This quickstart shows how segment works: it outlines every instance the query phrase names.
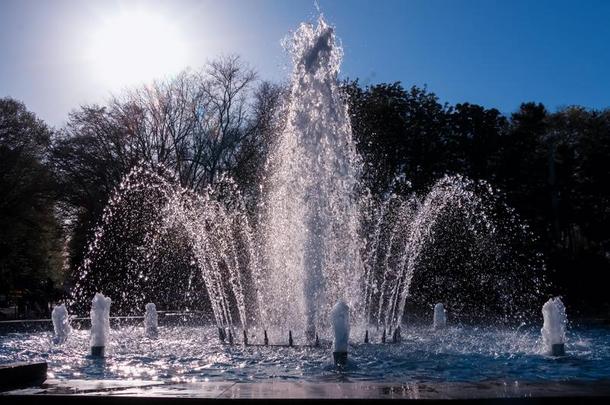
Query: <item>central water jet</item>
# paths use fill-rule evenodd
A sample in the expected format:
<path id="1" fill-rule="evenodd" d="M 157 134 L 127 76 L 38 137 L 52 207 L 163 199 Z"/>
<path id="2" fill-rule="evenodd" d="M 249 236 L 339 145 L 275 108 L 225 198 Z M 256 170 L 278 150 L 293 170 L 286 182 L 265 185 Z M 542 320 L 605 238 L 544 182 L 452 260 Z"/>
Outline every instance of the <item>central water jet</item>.
<path id="1" fill-rule="evenodd" d="M 276 326 L 304 330 L 309 342 L 315 338 L 316 330 L 328 325 L 332 305 L 341 297 L 345 297 L 348 305 L 358 313 L 361 305 L 361 293 L 362 267 L 360 257 L 361 241 L 358 235 L 359 225 L 359 210 L 356 193 L 360 172 L 360 161 L 355 150 L 347 108 L 337 83 L 337 78 L 343 50 L 336 42 L 333 28 L 320 19 L 317 26 L 303 23 L 286 45 L 292 54 L 294 66 L 286 126 L 270 161 L 271 172 L 267 202 L 266 245 L 268 268 L 262 288 L 264 320 Z"/>

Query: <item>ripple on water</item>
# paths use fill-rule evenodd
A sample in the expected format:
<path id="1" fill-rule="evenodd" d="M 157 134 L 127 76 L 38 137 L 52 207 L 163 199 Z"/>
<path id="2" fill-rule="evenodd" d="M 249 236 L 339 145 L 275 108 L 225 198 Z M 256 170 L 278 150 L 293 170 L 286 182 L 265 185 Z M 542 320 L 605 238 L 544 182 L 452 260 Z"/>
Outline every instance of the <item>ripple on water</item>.
<path id="1" fill-rule="evenodd" d="M 340 370 L 333 365 L 331 348 L 227 346 L 219 344 L 214 327 L 161 327 L 159 339 L 153 340 L 145 337 L 143 328 L 125 327 L 111 332 L 111 342 L 106 359 L 96 359 L 89 356 L 89 331 L 75 329 L 64 345 L 53 345 L 50 332 L 28 333 L 10 333 L 0 336 L 0 363 L 23 361 L 48 361 L 49 375 L 60 379 L 80 378 L 97 379 L 137 379 L 175 381 L 262 381 L 271 379 L 339 382 L 346 381 L 366 381 L 409 382 L 511 380 L 530 381 L 593 380 L 610 378 L 610 330 L 606 328 L 578 328 L 568 331 L 568 357 L 555 358 L 544 355 L 540 350 L 541 344 L 538 328 L 501 329 L 495 328 L 452 327 L 440 332 L 421 327 L 405 327 L 401 345 L 355 344 L 351 346 L 348 364 Z M 380 337 L 371 332 L 371 342 L 379 341 Z"/>

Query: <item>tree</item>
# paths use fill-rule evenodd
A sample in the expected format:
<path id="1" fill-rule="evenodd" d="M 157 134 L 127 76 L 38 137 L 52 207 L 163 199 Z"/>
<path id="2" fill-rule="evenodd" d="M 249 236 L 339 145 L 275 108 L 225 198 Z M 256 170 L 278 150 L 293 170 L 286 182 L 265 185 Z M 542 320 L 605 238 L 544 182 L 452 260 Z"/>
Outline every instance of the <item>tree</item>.
<path id="1" fill-rule="evenodd" d="M 408 91 L 404 90 L 400 83 L 374 85 L 364 89 L 360 88 L 357 81 L 344 85 L 348 96 L 350 115 L 354 136 L 359 151 L 365 161 L 364 178 L 373 194 L 388 193 L 396 184 L 396 178 L 407 174 L 410 183 L 415 190 L 422 190 L 431 185 L 445 173 L 444 167 L 445 159 L 444 137 L 447 132 L 448 114 L 450 110 L 448 106 L 440 104 L 435 94 L 414 86 Z"/>
<path id="2" fill-rule="evenodd" d="M 255 92 L 252 110 L 252 117 L 250 121 L 249 136 L 242 142 L 236 155 L 236 164 L 231 174 L 235 179 L 243 196 L 245 197 L 249 212 L 254 213 L 260 200 L 267 168 L 266 164 L 272 149 L 277 146 L 277 141 L 285 123 L 284 107 L 287 95 L 284 86 L 267 82 L 262 82 Z"/>
<path id="3" fill-rule="evenodd" d="M 590 313 L 603 313 L 605 304 L 607 310 L 608 303 L 604 286 L 610 267 L 610 216 L 607 209 L 610 198 L 610 173 L 608 169 L 607 160 L 610 150 L 610 111 L 588 110 L 582 107 L 572 106 L 556 112 L 549 117 L 550 129 L 543 142 L 548 146 L 549 188 L 550 194 L 548 198 L 550 205 L 546 218 L 553 226 L 547 237 L 548 245 L 545 249 L 548 253 L 550 263 L 556 271 L 555 281 L 578 307 Z M 577 268 L 579 276 L 574 276 Z"/>
<path id="4" fill-rule="evenodd" d="M 446 149 L 445 155 L 448 172 L 462 174 L 474 179 L 480 179 L 495 182 L 501 143 L 504 135 L 508 129 L 508 120 L 496 109 L 487 109 L 478 105 L 467 103 L 458 104 L 450 111 L 449 120 L 450 129 L 445 141 Z"/>
<path id="5" fill-rule="evenodd" d="M 103 210 L 110 196 L 126 174 L 139 164 L 157 170 L 170 180 L 197 193 L 203 193 L 208 187 L 222 189 L 227 182 L 224 177 L 242 174 L 244 187 L 252 187 L 245 177 L 249 160 L 259 162 L 265 154 L 257 150 L 271 130 L 274 111 L 280 91 L 269 85 L 254 89 L 256 74 L 237 57 L 227 57 L 209 62 L 200 72 L 185 71 L 173 78 L 133 89 L 113 98 L 107 106 L 84 106 L 71 114 L 67 126 L 54 138 L 52 161 L 62 192 L 62 213 L 65 222 L 71 226 L 70 253 L 72 270 L 77 270 L 82 263 L 86 245 L 92 241 L 94 228 L 100 223 Z M 129 258 L 117 256 L 118 263 Z"/>
<path id="6" fill-rule="evenodd" d="M 20 290 L 22 294 L 39 297 L 42 305 L 54 286 L 59 287 L 62 281 L 61 231 L 55 217 L 55 190 L 51 174 L 47 167 L 47 151 L 52 131 L 21 103 L 9 98 L 0 99 L 0 277 L 2 281 L 0 293 L 7 294 Z"/>
<path id="7" fill-rule="evenodd" d="M 530 103 L 523 103 L 517 112 L 513 113 L 511 117 L 511 128 L 501 137 L 501 149 L 497 173 L 499 186 L 506 191 L 512 205 L 519 209 L 523 215 L 535 221 L 537 225 L 546 222 L 545 217 L 549 209 L 548 172 L 548 146 L 543 140 L 549 130 L 549 119 L 547 110 L 542 104 Z"/>

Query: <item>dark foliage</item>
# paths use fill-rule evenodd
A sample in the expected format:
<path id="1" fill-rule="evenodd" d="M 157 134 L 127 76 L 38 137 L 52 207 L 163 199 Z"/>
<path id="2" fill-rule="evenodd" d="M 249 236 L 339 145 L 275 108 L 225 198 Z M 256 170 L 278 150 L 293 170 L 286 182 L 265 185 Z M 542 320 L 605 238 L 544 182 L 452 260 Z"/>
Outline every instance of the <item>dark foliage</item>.
<path id="1" fill-rule="evenodd" d="M 0 292 L 11 304 L 19 304 L 21 310 L 45 315 L 47 308 L 43 295 L 52 296 L 59 294 L 62 286 L 61 267 L 61 231 L 55 218 L 55 190 L 51 173 L 47 166 L 47 150 L 51 135 L 50 129 L 21 103 L 9 98 L 0 99 L 0 281 Z M 25 308 L 25 302 L 29 303 L 30 308 Z"/>
<path id="2" fill-rule="evenodd" d="M 610 305 L 603 281 L 610 275 L 610 211 L 608 207 L 610 188 L 610 166 L 606 163 L 610 153 L 610 111 L 589 110 L 579 107 L 570 107 L 550 114 L 542 104 L 525 103 L 507 119 L 499 111 L 467 103 L 450 106 L 440 104 L 436 96 L 425 89 L 413 88 L 407 91 L 398 83 L 361 88 L 356 81 L 345 84 L 349 99 L 354 135 L 365 162 L 365 179 L 376 194 L 409 192 L 424 193 L 437 180 L 447 173 L 458 173 L 473 179 L 485 180 L 505 192 L 507 201 L 532 228 L 538 250 L 543 253 L 550 272 L 551 291 L 563 294 L 567 303 L 584 314 L 608 317 Z M 408 187 L 396 187 L 395 178 L 409 179 Z"/>
<path id="3" fill-rule="evenodd" d="M 282 126 L 283 87 L 267 83 L 254 87 L 255 74 L 233 57 L 210 64 L 202 73 L 185 73 L 172 80 L 127 93 L 104 106 L 85 106 L 73 112 L 64 128 L 54 133 L 16 100 L 0 99 L 0 295 L 44 296 L 48 300 L 57 298 L 63 282 L 64 265 L 73 270 L 79 268 L 110 196 L 125 174 L 141 162 L 164 166 L 174 173 L 173 182 L 196 191 L 222 183 L 227 176 L 233 178 L 251 214 L 256 211 L 264 183 L 266 159 Z M 549 272 L 550 291 L 563 294 L 568 305 L 584 314 L 607 316 L 610 310 L 604 281 L 610 271 L 610 110 L 598 111 L 571 106 L 551 114 L 542 104 L 524 103 L 511 116 L 472 103 L 444 104 L 427 88 L 403 88 L 399 82 L 362 87 L 357 81 L 344 83 L 354 136 L 364 163 L 364 183 L 380 201 L 392 193 L 405 196 L 413 192 L 423 196 L 442 176 L 456 174 L 486 182 L 503 191 L 505 200 L 531 228 L 533 250 L 543 253 Z M 185 263 L 171 262 L 177 282 L 152 278 L 142 285 L 152 294 L 158 294 L 169 309 L 178 298 L 170 291 L 189 281 L 190 265 L 187 245 L 168 236 L 162 245 L 173 248 L 154 257 L 172 257 L 171 249 L 180 250 Z M 120 275 L 131 271 L 124 258 L 117 258 L 110 284 L 121 281 Z M 128 229 L 130 211 L 112 226 Z M 470 255 L 460 244 L 446 250 L 451 254 Z M 222 103 L 223 89 L 233 89 L 231 103 Z M 118 249 L 137 258 L 131 247 L 115 242 Z M 422 285 L 435 282 L 423 274 L 413 281 Z M 152 201 L 133 201 L 139 208 Z M 430 264 L 451 271 L 443 262 Z M 451 239 L 438 241 L 450 247 Z"/>

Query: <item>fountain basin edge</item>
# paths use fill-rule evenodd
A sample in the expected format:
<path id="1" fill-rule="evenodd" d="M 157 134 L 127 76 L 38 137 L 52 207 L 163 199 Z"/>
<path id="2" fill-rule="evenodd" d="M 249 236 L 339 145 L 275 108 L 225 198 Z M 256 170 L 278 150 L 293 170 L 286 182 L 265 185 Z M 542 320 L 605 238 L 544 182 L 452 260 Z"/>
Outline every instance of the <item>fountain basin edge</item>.
<path id="1" fill-rule="evenodd" d="M 293 401 L 354 402 L 411 400 L 423 400 L 428 403 L 444 402 L 448 400 L 454 403 L 607 403 L 610 399 L 610 380 L 591 382 L 580 382 L 574 381 L 539 383 L 496 381 L 472 383 L 420 383 L 394 384 L 366 382 L 351 383 L 347 382 L 327 383 L 291 382 L 282 381 L 261 383 L 231 382 L 165 383 L 156 381 L 90 380 L 55 380 L 49 379 L 42 386 L 9 391 L 0 394 L 0 402 L 21 403 L 27 402 L 46 403 L 107 403 L 172 402 L 178 403 L 200 401 L 204 399 L 208 402 L 221 402 L 238 400 L 284 402 Z"/>

